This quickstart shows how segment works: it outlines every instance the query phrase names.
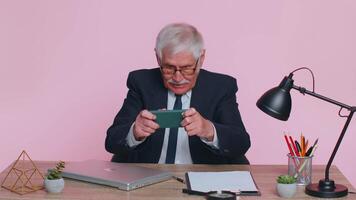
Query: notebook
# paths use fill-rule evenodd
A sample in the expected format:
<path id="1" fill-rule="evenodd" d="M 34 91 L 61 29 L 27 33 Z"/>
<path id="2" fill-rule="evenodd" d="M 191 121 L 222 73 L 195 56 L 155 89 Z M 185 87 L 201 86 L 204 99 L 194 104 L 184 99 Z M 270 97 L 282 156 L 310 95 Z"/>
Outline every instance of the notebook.
<path id="1" fill-rule="evenodd" d="M 167 180 L 172 177 L 171 173 L 165 171 L 137 166 L 131 164 L 121 163 L 116 163 L 107 161 L 93 160 L 86 160 L 88 161 L 74 162 L 67 162 L 62 174 L 63 177 L 93 183 L 116 187 L 119 189 L 128 191 L 145 186 Z"/>
<path id="2" fill-rule="evenodd" d="M 261 196 L 260 192 L 250 172 L 248 171 L 224 171 L 222 172 L 187 172 L 186 175 L 187 188 L 192 191 L 204 193 L 215 191 L 228 191 L 241 194 L 239 195 L 256 196 Z"/>

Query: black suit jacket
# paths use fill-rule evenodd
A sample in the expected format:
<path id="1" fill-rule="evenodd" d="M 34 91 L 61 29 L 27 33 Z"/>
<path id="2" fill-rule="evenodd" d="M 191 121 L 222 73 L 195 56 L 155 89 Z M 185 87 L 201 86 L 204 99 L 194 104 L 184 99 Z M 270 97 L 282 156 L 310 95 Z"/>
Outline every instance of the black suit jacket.
<path id="1" fill-rule="evenodd" d="M 197 136 L 193 136 L 189 137 L 189 141 L 190 151 L 193 163 L 222 164 L 234 163 L 245 164 L 249 163 L 244 155 L 250 147 L 250 139 L 241 119 L 236 100 L 237 85 L 235 79 L 230 76 L 214 73 L 201 69 L 198 76 L 196 84 L 192 91 L 190 107 L 194 107 L 203 117 L 213 122 L 216 129 L 219 143 L 219 149 L 214 149 L 206 144 Z M 163 109 L 167 107 L 168 91 L 164 86 L 159 68 L 153 69 L 146 69 L 130 72 L 127 81 L 128 93 L 121 109 L 115 118 L 112 126 L 108 129 L 105 144 L 106 150 L 114 154 L 112 161 L 121 162 L 158 163 L 160 156 L 164 138 L 164 129 L 159 129 L 142 143 L 134 148 L 130 148 L 127 144 L 126 139 L 130 128 L 140 111 L 144 109 L 151 110 Z"/>

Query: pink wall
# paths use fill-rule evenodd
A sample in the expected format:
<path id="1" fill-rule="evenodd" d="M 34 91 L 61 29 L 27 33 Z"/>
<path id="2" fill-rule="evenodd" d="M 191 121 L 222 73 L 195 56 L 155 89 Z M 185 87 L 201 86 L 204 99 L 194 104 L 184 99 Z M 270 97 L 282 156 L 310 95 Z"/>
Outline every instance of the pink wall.
<path id="1" fill-rule="evenodd" d="M 311 140 L 319 138 L 319 146 L 314 161 L 315 165 L 326 163 L 345 120 L 337 117 L 338 107 L 293 91 L 293 110 L 289 121 L 281 122 L 265 115 L 256 108 L 255 103 L 263 92 L 279 83 L 282 77 L 297 67 L 304 66 L 310 67 L 316 75 L 316 92 L 351 105 L 356 105 L 356 62 L 355 58 L 356 46 L 356 2 L 351 0 L 331 1 L 320 0 L 312 1 L 203 1 L 166 1 L 162 0 L 148 1 L 37 1 L 21 1 L 9 0 L 0 2 L 0 169 L 6 168 L 25 148 L 34 160 L 58 160 L 109 159 L 111 155 L 104 151 L 104 141 L 107 129 L 121 105 L 126 94 L 125 80 L 129 71 L 143 67 L 150 68 L 156 66 L 153 49 L 155 37 L 161 27 L 170 22 L 182 21 L 196 25 L 205 36 L 207 51 L 205 68 L 229 74 L 237 78 L 240 89 L 237 96 L 244 122 L 252 138 L 252 147 L 247 155 L 253 164 L 286 164 L 287 149 L 282 136 L 285 131 L 297 136 L 302 132 Z M 334 162 L 356 187 L 356 162 L 354 158 L 356 134 L 356 122 L 354 118 Z M 295 84 L 311 88 L 311 76 L 306 72 L 302 71 L 295 74 Z"/>

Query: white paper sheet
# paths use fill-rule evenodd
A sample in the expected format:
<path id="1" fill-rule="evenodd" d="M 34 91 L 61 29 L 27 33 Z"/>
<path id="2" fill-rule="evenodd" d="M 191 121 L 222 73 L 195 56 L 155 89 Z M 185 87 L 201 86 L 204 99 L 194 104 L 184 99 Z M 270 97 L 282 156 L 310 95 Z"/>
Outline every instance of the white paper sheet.
<path id="1" fill-rule="evenodd" d="M 203 192 L 216 191 L 220 191 L 225 190 L 234 192 L 243 191 L 258 191 L 258 190 L 253 180 L 251 173 L 248 171 L 227 171 L 223 172 L 187 172 L 189 179 L 191 190 L 199 191 Z"/>

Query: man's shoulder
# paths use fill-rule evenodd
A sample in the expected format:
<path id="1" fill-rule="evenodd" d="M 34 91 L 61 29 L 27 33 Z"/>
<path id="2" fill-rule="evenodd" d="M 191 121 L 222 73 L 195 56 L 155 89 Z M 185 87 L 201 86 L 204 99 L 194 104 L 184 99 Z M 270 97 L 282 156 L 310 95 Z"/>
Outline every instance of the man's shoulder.
<path id="1" fill-rule="evenodd" d="M 153 68 L 151 69 L 142 69 L 131 71 L 128 76 L 127 80 L 127 84 L 130 89 L 130 87 L 143 88 L 150 88 L 155 87 L 159 88 L 163 87 L 162 77 L 159 68 Z"/>
<path id="2" fill-rule="evenodd" d="M 208 79 L 206 80 L 217 82 L 215 81 L 222 82 L 228 82 L 235 81 L 237 80 L 233 77 L 229 75 L 215 72 L 210 71 L 203 69 L 202 68 L 200 74 L 201 74 L 203 79 Z"/>
<path id="3" fill-rule="evenodd" d="M 200 74 L 198 78 L 196 86 L 200 89 L 198 90 L 202 89 L 209 88 L 209 91 L 214 91 L 216 95 L 218 93 L 223 93 L 227 91 L 231 91 L 236 92 L 238 88 L 236 79 L 232 76 L 220 73 L 213 72 L 201 69 Z"/>
<path id="4" fill-rule="evenodd" d="M 140 69 L 132 71 L 129 74 L 129 76 L 136 77 L 148 77 L 146 78 L 151 77 L 160 76 L 160 72 L 159 68 L 154 68 L 150 69 Z"/>
<path id="5" fill-rule="evenodd" d="M 159 68 L 153 68 L 151 69 L 142 69 L 131 71 L 128 76 L 128 80 L 130 81 L 146 83 L 160 82 L 162 78 L 161 75 Z"/>

